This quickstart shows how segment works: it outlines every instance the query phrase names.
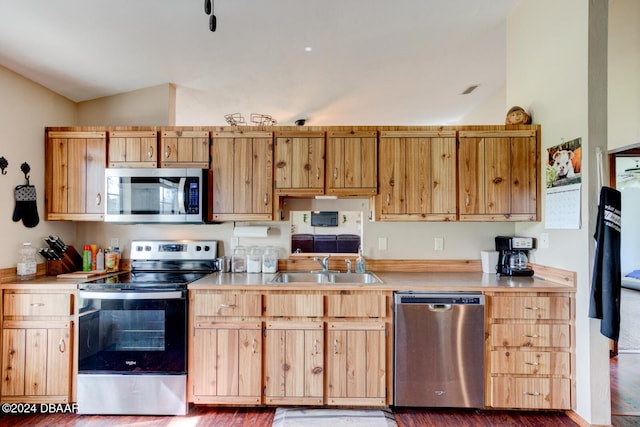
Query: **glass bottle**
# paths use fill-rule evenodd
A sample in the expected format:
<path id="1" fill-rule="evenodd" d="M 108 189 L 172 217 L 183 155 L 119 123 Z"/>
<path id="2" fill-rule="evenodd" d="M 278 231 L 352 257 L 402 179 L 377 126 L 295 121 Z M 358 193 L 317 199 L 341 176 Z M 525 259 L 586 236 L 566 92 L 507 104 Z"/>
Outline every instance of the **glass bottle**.
<path id="1" fill-rule="evenodd" d="M 35 278 L 37 269 L 36 260 L 35 253 L 36 255 L 36 249 L 32 247 L 31 243 L 23 243 L 23 244 L 19 252 L 20 256 L 19 262 L 17 264 L 17 275 L 20 280 L 30 280 Z"/>
<path id="2" fill-rule="evenodd" d="M 362 246 L 360 246 L 358 250 L 358 255 L 356 259 L 355 266 L 355 272 L 358 273 L 365 273 L 366 269 L 366 263 L 362 253 Z"/>

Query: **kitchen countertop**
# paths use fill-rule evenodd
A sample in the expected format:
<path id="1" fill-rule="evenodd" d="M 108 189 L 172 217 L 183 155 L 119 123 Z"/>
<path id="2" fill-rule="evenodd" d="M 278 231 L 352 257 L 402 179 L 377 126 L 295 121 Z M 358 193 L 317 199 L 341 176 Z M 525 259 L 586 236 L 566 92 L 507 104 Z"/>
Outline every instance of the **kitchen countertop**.
<path id="1" fill-rule="evenodd" d="M 370 290 L 393 291 L 405 290 L 426 291 L 496 291 L 575 292 L 575 288 L 567 285 L 536 277 L 509 277 L 477 272 L 453 272 L 447 273 L 435 272 L 373 272 L 381 279 L 383 283 L 369 284 L 346 284 L 288 283 L 269 283 L 276 273 L 214 273 L 206 276 L 190 284 L 187 288 L 201 290 L 205 289 L 284 290 Z"/>

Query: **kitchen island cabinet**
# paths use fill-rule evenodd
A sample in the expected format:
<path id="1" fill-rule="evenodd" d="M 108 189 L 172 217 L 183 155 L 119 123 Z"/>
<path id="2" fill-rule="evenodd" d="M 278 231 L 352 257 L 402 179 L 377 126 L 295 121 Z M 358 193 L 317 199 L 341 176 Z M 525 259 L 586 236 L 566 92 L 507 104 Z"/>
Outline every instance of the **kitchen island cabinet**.
<path id="1" fill-rule="evenodd" d="M 74 308 L 76 292 L 71 289 L 57 289 L 52 285 L 50 289 L 30 289 L 8 288 L 2 289 L 2 382 L 0 388 L 0 398 L 2 402 L 29 403 L 68 403 L 74 401 L 73 371 L 74 363 Z"/>
<path id="2" fill-rule="evenodd" d="M 49 130 L 46 132 L 45 149 L 45 219 L 51 220 L 104 221 L 104 179 L 106 164 L 106 131 L 55 131 Z"/>

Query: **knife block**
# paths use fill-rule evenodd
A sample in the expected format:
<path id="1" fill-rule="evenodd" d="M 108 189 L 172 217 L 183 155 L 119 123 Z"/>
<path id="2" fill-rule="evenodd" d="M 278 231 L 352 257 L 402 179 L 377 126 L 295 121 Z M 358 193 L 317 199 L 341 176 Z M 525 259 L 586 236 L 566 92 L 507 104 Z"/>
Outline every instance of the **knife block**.
<path id="1" fill-rule="evenodd" d="M 55 276 L 61 274 L 74 272 L 82 270 L 82 256 L 77 252 L 73 246 L 68 246 L 66 251 L 64 253 L 61 260 L 46 260 L 46 275 Z"/>

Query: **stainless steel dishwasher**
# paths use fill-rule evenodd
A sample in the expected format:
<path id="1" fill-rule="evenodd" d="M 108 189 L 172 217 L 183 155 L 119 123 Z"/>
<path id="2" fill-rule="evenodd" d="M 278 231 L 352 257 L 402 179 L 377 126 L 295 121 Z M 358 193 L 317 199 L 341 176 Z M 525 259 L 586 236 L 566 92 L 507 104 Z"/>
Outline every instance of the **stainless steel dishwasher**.
<path id="1" fill-rule="evenodd" d="M 484 407 L 484 296 L 479 293 L 457 292 L 442 293 L 422 292 L 396 292 L 394 296 L 394 331 L 395 335 L 394 356 L 394 405 L 399 406 L 430 407 L 468 407 L 475 408 Z"/>

